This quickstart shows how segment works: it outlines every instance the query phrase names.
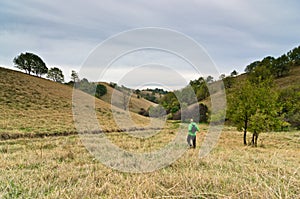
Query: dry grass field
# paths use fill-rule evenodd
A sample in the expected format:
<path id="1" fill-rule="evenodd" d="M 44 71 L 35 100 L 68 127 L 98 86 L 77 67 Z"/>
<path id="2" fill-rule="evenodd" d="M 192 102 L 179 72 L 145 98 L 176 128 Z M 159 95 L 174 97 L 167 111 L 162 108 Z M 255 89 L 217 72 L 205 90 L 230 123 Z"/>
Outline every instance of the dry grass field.
<path id="1" fill-rule="evenodd" d="M 72 100 L 73 88 L 65 85 L 41 78 L 0 67 L 0 113 L 0 135 L 7 134 L 32 134 L 41 133 L 50 134 L 57 133 L 74 132 L 77 130 L 74 125 L 72 108 L 73 108 Z M 95 110 L 96 115 L 103 130 L 110 130 L 118 128 L 113 121 L 113 115 L 111 105 L 103 100 L 97 99 L 85 93 L 81 92 L 80 96 L 88 100 L 94 100 Z M 130 117 L 135 121 L 137 125 L 145 125 L 149 123 L 149 119 L 132 112 L 130 112 Z M 139 106 L 147 106 L 151 103 L 146 104 L 145 100 L 134 98 L 131 103 L 137 110 Z M 122 114 L 122 110 L 116 108 L 114 111 Z"/>
<path id="2" fill-rule="evenodd" d="M 208 129 L 208 125 L 201 125 L 201 132 L 198 136 L 198 146 L 196 150 L 188 149 L 184 155 L 172 164 L 162 169 L 147 173 L 126 173 L 111 169 L 98 162 L 93 155 L 88 152 L 77 135 L 61 137 L 9 140 L 0 142 L 0 198 L 300 198 L 300 132 L 290 132 L 261 134 L 258 148 L 242 145 L 242 134 L 229 127 L 225 127 L 217 145 L 207 157 L 198 158 L 200 146 Z M 143 145 L 135 138 L 131 138 L 123 133 L 113 133 L 108 136 L 110 140 L 126 150 L 148 151 L 150 145 L 154 148 L 150 150 L 155 150 L 168 142 L 175 135 L 168 130 L 164 130 L 153 137 L 145 140 Z"/>

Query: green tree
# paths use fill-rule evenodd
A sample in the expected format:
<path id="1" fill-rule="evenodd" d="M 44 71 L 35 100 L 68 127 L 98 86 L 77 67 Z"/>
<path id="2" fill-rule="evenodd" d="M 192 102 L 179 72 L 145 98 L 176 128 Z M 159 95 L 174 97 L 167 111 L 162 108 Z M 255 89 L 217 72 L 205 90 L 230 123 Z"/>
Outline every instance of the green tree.
<path id="1" fill-rule="evenodd" d="M 247 134 L 249 123 L 250 117 L 255 113 L 254 100 L 254 99 L 251 94 L 252 87 L 250 81 L 246 81 L 240 88 L 236 88 L 234 93 L 232 94 L 234 95 L 229 96 L 228 103 L 228 113 L 230 121 L 236 126 L 239 131 L 243 130 L 244 132 L 244 138 L 243 136 L 244 145 L 247 145 Z"/>
<path id="2" fill-rule="evenodd" d="M 87 80 L 89 79 L 84 78 L 78 82 L 76 88 L 78 88 L 78 89 L 91 95 L 94 95 L 96 91 L 96 85 L 93 83 L 91 83 Z"/>
<path id="3" fill-rule="evenodd" d="M 38 56 L 32 53 L 26 52 L 27 53 L 22 53 L 16 57 L 15 57 L 13 61 L 15 65 L 15 67 L 25 71 L 27 74 L 31 74 L 31 72 L 35 73 L 38 76 L 40 76 L 47 73 L 48 71 L 48 67 L 47 69 L 46 65 L 42 59 Z"/>
<path id="4" fill-rule="evenodd" d="M 229 118 L 237 128 L 239 130 L 243 130 L 244 134 L 243 140 L 245 145 L 247 145 L 247 132 L 250 131 L 253 133 L 252 144 L 257 147 L 257 140 L 259 133 L 267 131 L 274 129 L 279 125 L 278 112 L 280 112 L 279 106 L 276 104 L 277 98 L 277 94 L 271 90 L 272 81 L 271 79 L 263 81 L 258 81 L 256 82 L 247 80 L 241 87 L 237 88 L 233 95 L 229 98 L 228 103 L 228 112 Z"/>
<path id="5" fill-rule="evenodd" d="M 260 61 L 257 61 L 253 62 L 250 64 L 246 66 L 245 72 L 248 73 L 249 73 L 255 69 L 260 63 Z"/>
<path id="6" fill-rule="evenodd" d="M 225 74 L 221 74 L 219 77 L 220 80 L 222 80 L 227 76 Z"/>
<path id="7" fill-rule="evenodd" d="M 52 68 L 48 71 L 47 78 L 52 79 L 53 81 L 62 83 L 64 80 L 64 76 L 62 72 L 59 68 L 55 67 L 53 68 Z"/>
<path id="8" fill-rule="evenodd" d="M 279 102 L 282 108 L 281 113 L 281 114 L 284 119 L 285 122 L 287 122 L 287 127 L 290 123 L 291 126 L 295 128 L 300 129 L 300 86 L 293 86 L 295 87 L 290 87 L 285 89 L 280 92 L 278 100 L 278 104 Z"/>
<path id="9" fill-rule="evenodd" d="M 254 84 L 258 84 L 265 81 L 272 81 L 273 77 L 271 71 L 268 67 L 264 65 L 260 65 L 258 66 L 248 74 L 248 80 L 249 80 Z"/>
<path id="10" fill-rule="evenodd" d="M 300 46 L 297 47 L 287 53 L 287 55 L 289 59 L 290 63 L 291 61 L 291 66 L 293 66 L 300 65 Z"/>
<path id="11" fill-rule="evenodd" d="M 199 78 L 195 80 L 191 81 L 190 81 L 189 85 L 191 86 L 196 94 L 198 102 L 199 101 L 200 101 L 208 97 L 209 96 L 209 92 L 205 79 L 202 77 Z"/>
<path id="12" fill-rule="evenodd" d="M 169 92 L 163 96 L 161 100 L 160 98 L 160 104 L 164 107 L 167 112 L 167 113 L 171 113 L 172 114 L 177 112 L 180 108 L 180 104 L 175 94 L 173 93 L 175 92 Z"/>
<path id="13" fill-rule="evenodd" d="M 276 59 L 275 58 L 271 56 L 268 56 L 264 58 L 259 64 L 259 66 L 264 66 L 268 69 L 271 70 L 273 66 Z"/>
<path id="14" fill-rule="evenodd" d="M 209 75 L 206 79 L 206 83 L 212 83 L 214 78 L 213 77 Z"/>
<path id="15" fill-rule="evenodd" d="M 238 74 L 239 73 L 235 70 L 233 71 L 232 71 L 230 76 L 233 77 L 237 76 Z"/>
<path id="16" fill-rule="evenodd" d="M 97 84 L 95 93 L 95 97 L 99 98 L 107 93 L 107 89 L 106 86 L 105 86 L 101 84 Z"/>
<path id="17" fill-rule="evenodd" d="M 234 77 L 233 76 L 229 76 L 227 77 L 226 77 L 223 79 L 224 87 L 227 89 L 232 87 L 234 83 Z"/>
<path id="18" fill-rule="evenodd" d="M 268 81 L 263 81 L 265 82 L 260 82 L 259 84 L 253 85 L 253 87 L 254 91 L 252 93 L 255 100 L 255 112 L 254 114 L 250 116 L 249 123 L 249 131 L 253 132 L 252 141 L 252 145 L 257 146 L 257 140 L 260 133 L 278 129 L 281 124 L 281 121 L 279 117 L 280 107 L 277 102 L 278 96 L 278 94 L 271 89 L 272 87 L 272 83 Z"/>
<path id="19" fill-rule="evenodd" d="M 290 62 L 288 56 L 284 54 L 284 55 L 281 56 L 274 61 L 274 63 L 272 67 L 272 71 L 275 77 L 282 77 L 286 75 L 290 72 Z"/>
<path id="20" fill-rule="evenodd" d="M 77 72 L 73 70 L 72 69 L 71 75 L 71 79 L 73 82 L 74 83 L 80 82 L 79 81 L 79 76 Z"/>

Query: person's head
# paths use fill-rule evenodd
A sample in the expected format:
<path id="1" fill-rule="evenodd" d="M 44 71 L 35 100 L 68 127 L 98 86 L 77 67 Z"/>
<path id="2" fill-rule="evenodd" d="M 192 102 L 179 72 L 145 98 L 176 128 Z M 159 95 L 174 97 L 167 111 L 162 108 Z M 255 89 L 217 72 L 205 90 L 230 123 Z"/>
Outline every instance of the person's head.
<path id="1" fill-rule="evenodd" d="M 193 118 L 192 119 L 191 117 L 190 122 L 193 122 Z"/>

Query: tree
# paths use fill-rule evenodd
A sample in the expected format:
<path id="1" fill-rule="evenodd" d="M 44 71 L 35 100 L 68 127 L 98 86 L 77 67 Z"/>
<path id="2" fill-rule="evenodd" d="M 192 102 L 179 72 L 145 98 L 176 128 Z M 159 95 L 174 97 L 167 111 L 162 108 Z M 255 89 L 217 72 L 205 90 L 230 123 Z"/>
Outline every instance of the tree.
<path id="1" fill-rule="evenodd" d="M 40 76 L 47 73 L 48 71 L 48 67 L 47 69 L 46 65 L 42 59 L 38 56 L 32 53 L 27 52 L 25 53 L 21 53 L 19 56 L 15 57 L 13 61 L 15 65 L 15 67 L 25 71 L 27 74 L 31 74 L 31 72 L 35 73 L 38 76 Z"/>
<path id="2" fill-rule="evenodd" d="M 233 77 L 238 75 L 238 73 L 235 69 L 234 71 L 232 71 L 230 76 Z"/>
<path id="3" fill-rule="evenodd" d="M 160 100 L 160 104 L 164 107 L 168 114 L 169 113 L 173 114 L 176 113 L 180 108 L 180 104 L 175 94 L 173 93 L 175 92 L 169 92 L 163 96 Z"/>
<path id="4" fill-rule="evenodd" d="M 200 101 L 208 97 L 210 93 L 209 92 L 206 82 L 203 77 L 201 77 L 196 80 L 190 81 L 189 85 L 192 87 L 196 94 L 198 102 L 199 101 Z"/>
<path id="5" fill-rule="evenodd" d="M 219 77 L 220 80 L 222 80 L 227 76 L 225 74 L 221 74 Z"/>
<path id="6" fill-rule="evenodd" d="M 53 81 L 62 83 L 64 80 L 64 76 L 62 72 L 59 68 L 55 67 L 53 68 L 52 68 L 48 71 L 47 78 L 52 79 Z"/>
<path id="7" fill-rule="evenodd" d="M 260 63 L 260 61 L 257 61 L 253 62 L 250 64 L 246 66 L 245 72 L 248 73 L 249 73 L 255 69 Z"/>
<path id="8" fill-rule="evenodd" d="M 82 91 L 94 96 L 96 92 L 96 85 L 93 83 L 91 83 L 87 80 L 89 79 L 84 78 L 76 84 L 76 88 L 80 90 L 82 90 Z"/>
<path id="9" fill-rule="evenodd" d="M 99 98 L 107 93 L 107 89 L 106 86 L 105 86 L 101 84 L 97 84 L 95 93 L 95 97 Z"/>
<path id="10" fill-rule="evenodd" d="M 284 119 L 285 123 L 286 121 L 286 126 L 290 125 L 295 128 L 300 129 L 300 86 L 291 86 L 293 87 L 289 87 L 281 91 L 279 95 L 278 102 L 282 107 L 281 113 L 280 113 Z"/>
<path id="11" fill-rule="evenodd" d="M 237 128 L 239 130 L 244 130 L 244 144 L 247 145 L 247 138 L 246 140 L 248 130 L 253 133 L 252 142 L 253 146 L 257 146 L 257 141 L 259 133 L 267 131 L 274 129 L 279 125 L 279 121 L 278 114 L 280 111 L 279 107 L 276 102 L 277 100 L 277 94 L 271 90 L 272 81 L 270 79 L 263 81 L 251 81 L 247 80 L 240 88 L 237 88 L 235 93 L 229 98 L 229 102 L 228 111 L 229 118 Z"/>
<path id="12" fill-rule="evenodd" d="M 247 145 L 247 134 L 250 117 L 255 113 L 255 109 L 254 106 L 253 108 L 254 100 L 251 94 L 252 89 L 251 85 L 249 81 L 245 82 L 241 87 L 236 89 L 232 96 L 229 97 L 228 104 L 228 113 L 230 121 L 236 126 L 239 131 L 243 130 L 244 132 L 244 138 L 243 136 L 244 145 Z"/>
<path id="13" fill-rule="evenodd" d="M 288 56 L 284 54 L 284 55 L 281 56 L 276 59 L 273 65 L 272 70 L 273 73 L 275 77 L 282 77 L 288 74 L 290 70 L 290 62 Z"/>
<path id="14" fill-rule="evenodd" d="M 271 70 L 273 66 L 276 59 L 275 58 L 271 56 L 268 56 L 264 58 L 259 64 L 259 66 L 264 66 L 268 69 Z"/>
<path id="15" fill-rule="evenodd" d="M 271 70 L 264 65 L 260 65 L 258 66 L 248 74 L 248 79 L 251 83 L 256 84 L 258 84 L 265 81 L 272 81 L 273 77 L 272 76 Z"/>
<path id="16" fill-rule="evenodd" d="M 257 146 L 257 141 L 258 137 L 261 132 L 266 132 L 277 129 L 281 124 L 279 116 L 280 108 L 277 103 L 278 96 L 277 93 L 271 90 L 271 86 L 270 82 L 265 81 L 260 83 L 253 86 L 254 87 L 253 96 L 255 100 L 255 112 L 254 114 L 250 116 L 249 123 L 249 129 L 253 134 L 252 138 L 252 142 L 251 142 L 253 146 Z"/>
<path id="17" fill-rule="evenodd" d="M 289 59 L 290 63 L 291 61 L 291 66 L 293 66 L 300 65 L 300 46 L 297 47 L 287 53 L 287 55 Z"/>
<path id="18" fill-rule="evenodd" d="M 207 84 L 208 83 L 212 83 L 214 78 L 213 77 L 209 75 L 206 79 Z"/>
<path id="19" fill-rule="evenodd" d="M 71 75 L 71 79 L 74 83 L 74 84 L 78 82 L 79 82 L 79 76 L 77 72 L 73 70 L 72 69 Z"/>
<path id="20" fill-rule="evenodd" d="M 230 76 L 229 76 L 227 77 L 226 77 L 223 79 L 224 87 L 227 89 L 232 87 L 234 83 L 234 77 Z"/>

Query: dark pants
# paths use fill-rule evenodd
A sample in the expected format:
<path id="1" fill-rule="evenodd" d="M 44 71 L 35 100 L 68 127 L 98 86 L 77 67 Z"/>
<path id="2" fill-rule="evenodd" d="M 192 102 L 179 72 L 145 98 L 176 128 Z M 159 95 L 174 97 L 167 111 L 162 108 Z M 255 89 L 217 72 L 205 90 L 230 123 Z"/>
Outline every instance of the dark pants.
<path id="1" fill-rule="evenodd" d="M 196 136 L 188 135 L 187 138 L 187 142 L 190 147 L 196 148 Z M 191 145 L 191 141 L 192 139 L 192 143 Z"/>

